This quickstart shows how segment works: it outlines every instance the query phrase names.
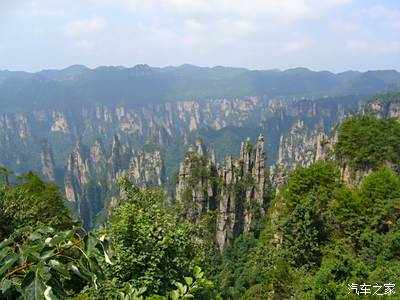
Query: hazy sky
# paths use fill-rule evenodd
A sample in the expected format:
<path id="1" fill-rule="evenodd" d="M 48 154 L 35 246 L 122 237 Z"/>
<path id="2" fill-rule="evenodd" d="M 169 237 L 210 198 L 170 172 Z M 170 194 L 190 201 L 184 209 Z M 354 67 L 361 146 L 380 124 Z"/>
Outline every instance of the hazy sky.
<path id="1" fill-rule="evenodd" d="M 72 64 L 84 64 L 90 67 L 102 65 L 118 65 L 131 66 L 141 63 L 157 66 L 177 65 L 188 63 L 203 66 L 219 65 L 248 67 L 254 69 L 284 69 L 301 66 L 317 70 L 341 71 L 351 69 L 361 70 L 374 69 L 400 69 L 400 0 L 394 0 L 215 0 L 0 0 L 0 69 L 35 71 L 48 68 L 62 68 Z"/>

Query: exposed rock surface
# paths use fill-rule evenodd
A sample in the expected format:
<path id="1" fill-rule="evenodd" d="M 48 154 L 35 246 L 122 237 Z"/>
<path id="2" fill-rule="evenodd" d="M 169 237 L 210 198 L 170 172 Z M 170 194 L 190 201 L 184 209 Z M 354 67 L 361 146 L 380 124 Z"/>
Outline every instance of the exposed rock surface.
<path id="1" fill-rule="evenodd" d="M 365 103 L 360 111 L 362 114 L 371 115 L 375 116 L 379 118 L 386 118 L 384 119 L 392 118 L 396 119 L 400 122 L 400 94 L 392 93 L 387 93 L 382 99 L 382 95 L 379 95 L 369 101 Z M 347 161 L 341 161 L 341 172 L 343 180 L 349 185 L 356 185 L 360 183 L 364 177 L 365 177 L 375 170 L 369 168 L 359 169 L 355 169 L 351 167 Z M 394 170 L 392 171 L 398 172 L 398 167 L 389 162 L 384 163 L 388 168 Z M 330 143 L 333 144 L 337 141 L 337 137 Z"/>
<path id="2" fill-rule="evenodd" d="M 69 132 L 69 128 L 65 115 L 61 112 L 53 111 L 52 113 L 53 123 L 51 126 L 50 130 L 53 132 L 58 132 L 67 133 Z"/>
<path id="3" fill-rule="evenodd" d="M 65 178 L 65 187 L 66 197 L 69 202 L 79 202 L 82 196 L 84 186 L 89 183 L 91 171 L 91 163 L 90 158 L 87 147 L 80 142 L 76 145 L 76 149 L 70 154 L 68 161 L 67 168 L 67 172 Z"/>
<path id="4" fill-rule="evenodd" d="M 51 145 L 47 140 L 43 140 L 42 144 L 41 159 L 42 166 L 41 171 L 45 178 L 50 181 L 55 181 L 56 177 L 55 176 L 55 166 L 53 154 L 52 150 Z"/>
<path id="5" fill-rule="evenodd" d="M 0 112 L 0 151 L 13 159 L 1 159 L 7 162 L 6 166 L 20 172 L 26 171 L 31 169 L 39 171 L 41 167 L 40 162 L 32 159 L 20 166 L 16 164 L 17 158 L 21 159 L 34 155 L 39 156 L 41 150 L 39 142 L 45 138 L 52 144 L 56 167 L 62 170 L 66 167 L 69 153 L 71 153 L 80 137 L 91 146 L 94 137 L 101 136 L 105 145 L 110 144 L 115 133 L 122 137 L 129 137 L 135 149 L 146 143 L 154 143 L 158 145 L 167 146 L 178 141 L 191 142 L 191 134 L 205 128 L 215 130 L 226 128 L 232 126 L 244 128 L 264 129 L 264 135 L 268 135 L 267 146 L 270 152 L 269 159 L 275 160 L 276 150 L 280 137 L 293 125 L 294 119 L 299 118 L 304 121 L 306 127 L 314 128 L 316 123 L 321 127 L 329 127 L 339 119 L 341 115 L 357 107 L 359 99 L 355 97 L 309 100 L 258 97 L 254 96 L 240 99 L 217 99 L 168 102 L 161 104 L 152 104 L 133 107 L 120 105 L 108 106 L 97 104 L 87 104 L 57 109 L 36 109 L 31 111 L 11 112 Z"/>
<path id="6" fill-rule="evenodd" d="M 215 228 L 215 239 L 221 251 L 240 234 L 251 230 L 251 226 L 264 212 L 263 208 L 265 199 L 265 164 L 264 137 L 260 135 L 254 148 L 249 139 L 242 143 L 239 158 L 235 159 L 228 155 L 223 164 L 215 164 L 215 156 L 211 150 L 208 154 L 200 141 L 196 141 L 194 145 L 190 146 L 185 159 L 180 165 L 178 182 L 176 188 L 176 200 L 183 208 L 186 218 L 193 222 L 199 222 L 203 216 L 209 213 L 216 213 Z"/>
<path id="7" fill-rule="evenodd" d="M 100 173 L 106 162 L 106 156 L 105 152 L 104 147 L 100 138 L 97 138 L 94 143 L 90 148 L 90 156 L 93 169 L 96 173 Z"/>
<path id="8" fill-rule="evenodd" d="M 288 131 L 286 135 L 281 136 L 279 145 L 277 162 L 270 168 L 270 180 L 277 193 L 280 186 L 285 183 L 287 175 L 289 172 L 298 166 L 306 167 L 318 160 L 331 159 L 335 159 L 333 151 L 334 146 L 337 142 L 338 138 L 337 126 L 344 117 L 355 112 L 338 111 L 335 124 L 329 128 L 320 126 L 313 129 L 306 126 L 302 120 L 297 120 Z M 372 115 L 381 118 L 395 118 L 400 120 L 400 100 L 397 95 L 391 97 L 390 93 L 384 100 L 378 96 L 374 99 L 363 104 L 357 112 L 363 114 Z M 360 183 L 362 179 L 372 171 L 368 169 L 364 170 L 353 170 L 346 161 L 340 161 L 342 178 L 347 185 L 355 185 Z M 387 167 L 391 168 L 390 163 Z"/>
<path id="9" fill-rule="evenodd" d="M 385 118 L 395 118 L 400 119 L 400 101 L 389 101 L 385 102 L 377 101 L 373 101 L 368 103 L 363 107 L 363 112 L 365 113 L 374 115 L 378 117 Z"/>
<path id="10" fill-rule="evenodd" d="M 110 152 L 107 154 L 103 147 L 101 139 L 96 139 L 92 146 L 88 147 L 80 142 L 79 142 L 69 158 L 64 182 L 66 198 L 81 215 L 88 226 L 96 221 L 96 216 L 118 192 L 117 184 L 120 177 L 127 176 L 137 185 L 141 187 L 150 186 L 162 186 L 165 182 L 165 175 L 163 163 L 160 152 L 157 148 L 144 150 L 135 153 L 128 145 L 122 144 L 118 136 L 114 135 L 113 139 L 110 146 Z"/>
<path id="11" fill-rule="evenodd" d="M 270 180 L 273 187 L 277 193 L 281 185 L 285 183 L 287 175 L 298 166 L 307 167 L 317 160 L 328 158 L 329 152 L 329 137 L 324 133 L 323 129 L 319 128 L 310 129 L 305 126 L 303 120 L 297 120 L 286 134 L 281 136 L 278 151 L 278 158 L 275 164 L 270 167 Z"/>
<path id="12" fill-rule="evenodd" d="M 319 109 L 316 102 L 314 106 L 310 106 L 307 112 L 305 112 L 308 116 L 316 114 L 320 114 L 324 117 L 318 119 L 318 121 L 310 124 L 310 120 L 306 117 L 297 117 L 290 128 L 280 136 L 277 159 L 275 163 L 270 168 L 270 181 L 273 189 L 278 192 L 281 185 L 285 183 L 288 174 L 298 166 L 307 167 L 318 160 L 331 158 L 333 146 L 337 138 L 328 136 L 332 134 L 337 126 L 352 110 L 346 109 L 343 103 L 337 105 L 335 109 L 329 109 L 327 108 Z"/>
<path id="13" fill-rule="evenodd" d="M 162 186 L 165 182 L 165 171 L 163 161 L 161 157 L 161 153 L 159 149 L 154 149 L 150 151 L 141 150 L 135 155 L 131 157 L 129 169 L 132 175 L 133 180 L 137 185 L 142 187 L 149 186 Z"/>
<path id="14" fill-rule="evenodd" d="M 108 203 L 99 203 L 122 175 L 130 175 L 132 180 L 140 186 L 161 184 L 176 171 L 180 162 L 184 155 L 184 146 L 193 143 L 195 136 L 202 136 L 203 132 L 224 136 L 226 128 L 232 132 L 237 132 L 241 129 L 254 132 L 262 132 L 266 137 L 265 148 L 268 153 L 268 163 L 274 163 L 279 152 L 281 157 L 278 161 L 283 167 L 292 166 L 299 160 L 309 163 L 313 158 L 310 149 L 315 142 L 312 136 L 321 128 L 325 132 L 335 124 L 348 112 L 358 107 L 358 98 L 297 99 L 269 98 L 262 96 L 236 99 L 220 99 L 180 101 L 136 106 L 90 104 L 53 109 L 38 108 L 31 111 L 19 112 L 0 112 L 0 163 L 20 173 L 29 170 L 35 170 L 42 173 L 48 179 L 55 178 L 59 184 L 64 184 L 67 199 L 72 203 L 84 203 L 83 199 L 88 199 L 86 206 L 96 206 L 95 212 Z M 249 197 L 261 199 L 261 187 L 268 172 L 263 173 L 254 166 L 261 166 L 262 161 L 255 156 L 251 158 L 251 163 L 243 145 L 240 160 L 244 161 L 243 171 L 239 171 L 234 159 L 231 170 L 220 171 L 215 161 L 233 150 L 241 139 L 251 134 L 240 132 L 233 141 L 230 134 L 225 138 L 230 144 L 225 145 L 218 140 L 214 145 L 216 151 L 209 163 L 216 174 L 226 172 L 228 177 L 230 172 L 251 174 L 258 189 L 247 191 Z M 200 203 L 217 194 L 210 178 L 198 185 L 193 193 Z M 43 152 L 41 142 L 45 137 L 52 146 L 53 158 Z M 251 217 L 241 220 L 240 227 L 247 228 L 252 221 Z M 149 144 L 156 145 L 152 151 L 143 150 L 143 146 Z M 209 202 L 208 206 L 216 207 L 216 199 Z M 193 151 L 206 151 L 195 145 Z M 279 173 L 271 173 L 272 178 L 280 177 Z M 193 211 L 194 216 L 200 213 L 201 209 Z M 227 199 L 229 192 L 225 189 L 223 193 Z M 206 195 L 199 192 L 207 187 Z M 184 170 L 180 170 L 180 177 L 184 176 Z M 259 153 L 265 150 L 260 148 Z M 233 198 L 232 204 L 236 205 Z"/>

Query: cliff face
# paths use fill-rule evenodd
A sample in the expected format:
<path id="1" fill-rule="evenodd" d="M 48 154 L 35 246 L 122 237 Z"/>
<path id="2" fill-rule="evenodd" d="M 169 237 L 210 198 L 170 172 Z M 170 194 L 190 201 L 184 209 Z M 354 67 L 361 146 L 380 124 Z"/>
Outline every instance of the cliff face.
<path id="1" fill-rule="evenodd" d="M 41 159 L 41 163 L 42 167 L 41 170 L 46 180 L 53 181 L 57 180 L 56 179 L 56 173 L 54 159 L 51 144 L 48 143 L 47 140 L 43 140 L 42 144 Z"/>
<path id="2" fill-rule="evenodd" d="M 379 118 L 390 119 L 394 119 L 400 122 L 400 93 L 388 93 L 376 96 L 365 103 L 360 111 L 361 114 L 367 115 L 371 115 Z M 348 161 L 344 160 L 340 160 L 342 177 L 345 182 L 350 185 L 356 185 L 360 183 L 364 177 L 373 172 L 375 168 L 368 167 L 360 169 L 351 167 Z M 400 168 L 394 163 L 389 161 L 385 161 L 384 165 L 398 174 Z M 337 141 L 337 137 L 330 143 L 335 144 Z M 388 143 L 390 141 L 385 141 Z"/>
<path id="3" fill-rule="evenodd" d="M 176 194 L 177 201 L 183 208 L 184 216 L 192 222 L 198 222 L 208 213 L 216 213 L 215 223 L 212 227 L 216 228 L 215 232 L 215 240 L 221 252 L 226 245 L 231 243 L 239 234 L 250 231 L 251 227 L 264 212 L 263 208 L 265 197 L 264 193 L 265 187 L 265 166 L 264 137 L 260 135 L 254 148 L 249 139 L 242 143 L 239 158 L 234 160 L 231 156 L 227 156 L 223 164 L 216 164 L 214 152 L 208 153 L 199 141 L 190 147 L 185 159 L 180 166 Z"/>
<path id="4" fill-rule="evenodd" d="M 96 222 L 96 215 L 104 209 L 114 196 L 118 196 L 118 179 L 124 176 L 128 176 L 134 184 L 141 187 L 150 186 L 162 186 L 165 182 L 165 176 L 164 167 L 160 152 L 157 148 L 145 150 L 136 153 L 131 149 L 129 145 L 122 143 L 117 135 L 114 136 L 107 154 L 104 148 L 101 139 L 96 139 L 91 148 L 79 142 L 74 150 L 70 155 L 68 160 L 66 174 L 64 180 L 65 194 L 67 199 L 71 204 L 81 215 L 85 222 L 86 227 L 92 225 Z"/>
<path id="5" fill-rule="evenodd" d="M 185 159 L 180 164 L 178 176 L 178 181 L 176 185 L 176 200 L 183 208 L 184 217 L 192 222 L 197 222 L 203 214 L 216 208 L 216 204 L 217 172 L 217 165 L 211 155 L 209 156 L 201 140 L 196 140 L 194 145 L 189 146 Z"/>
<path id="6" fill-rule="evenodd" d="M 298 119 L 293 125 L 287 134 L 281 136 L 280 140 L 277 163 L 285 163 L 289 166 L 296 166 L 298 163 L 305 167 L 309 166 L 313 162 L 315 158 L 315 152 L 317 137 L 319 133 L 318 129 L 313 130 L 304 126 L 304 121 Z"/>
<path id="7" fill-rule="evenodd" d="M 7 167 L 22 172 L 30 169 L 37 170 L 41 169 L 40 161 L 32 159 L 21 165 L 17 165 L 17 157 L 21 159 L 32 156 L 32 151 L 40 154 L 40 141 L 45 138 L 53 147 L 55 166 L 63 170 L 67 164 L 68 156 L 74 149 L 79 137 L 84 141 L 92 141 L 93 137 L 101 136 L 105 144 L 109 145 L 115 132 L 124 139 L 129 137 L 135 150 L 145 143 L 153 143 L 158 145 L 167 146 L 179 140 L 185 140 L 189 142 L 192 133 L 205 128 L 216 130 L 232 127 L 263 129 L 268 141 L 267 146 L 271 154 L 269 159 L 274 161 L 279 137 L 286 132 L 298 117 L 307 122 L 306 126 L 315 127 L 315 123 L 326 127 L 336 122 L 341 113 L 347 112 L 357 107 L 358 97 L 331 98 L 316 100 L 304 100 L 257 97 L 253 96 L 239 99 L 213 99 L 201 101 L 186 101 L 168 102 L 161 104 L 151 104 L 132 107 L 128 106 L 83 105 L 57 109 L 35 109 L 30 111 L 12 112 L 0 112 L 0 151 L 5 154 L 1 158 Z M 11 160 L 3 159 L 6 155 L 12 156 Z"/>
<path id="8" fill-rule="evenodd" d="M 142 187 L 149 186 L 162 186 L 165 182 L 166 177 L 165 172 L 163 161 L 161 155 L 160 149 L 154 149 L 152 150 L 142 150 L 137 153 L 130 159 L 129 170 L 131 173 L 133 180 L 135 184 Z"/>
<path id="9" fill-rule="evenodd" d="M 353 113 L 338 110 L 334 119 L 337 123 L 330 127 L 323 126 L 319 124 L 315 127 L 306 126 L 304 119 L 298 119 L 286 133 L 280 137 L 277 162 L 271 166 L 270 175 L 270 180 L 277 193 L 280 186 L 284 183 L 289 172 L 298 166 L 306 167 L 318 160 L 331 159 L 335 159 L 333 151 L 334 147 L 338 140 L 338 135 L 337 126 L 343 118 Z M 362 104 L 357 113 L 375 116 L 379 118 L 394 118 L 400 121 L 400 102 L 399 95 L 394 93 L 390 94 L 380 95 Z M 342 177 L 346 184 L 351 185 L 356 185 L 360 183 L 362 179 L 372 171 L 371 169 L 356 170 L 351 167 L 347 161 L 340 161 Z M 387 167 L 392 168 L 391 164 L 387 164 Z M 330 111 L 331 114 L 336 112 Z"/>
<path id="10" fill-rule="evenodd" d="M 307 128 L 302 120 L 297 120 L 286 134 L 281 136 L 278 151 L 278 157 L 276 163 L 270 167 L 270 180 L 273 187 L 277 193 L 280 186 L 286 182 L 287 175 L 298 166 L 307 167 L 316 161 L 329 158 L 332 154 L 332 148 L 334 143 L 334 139 L 330 138 L 321 127 L 311 128 Z"/>
<path id="11" fill-rule="evenodd" d="M 140 186 L 151 185 L 161 185 L 177 171 L 179 163 L 184 156 L 184 147 L 193 142 L 196 135 L 212 141 L 215 147 L 214 156 L 220 160 L 228 153 L 232 152 L 247 135 L 256 138 L 254 132 L 262 132 L 265 137 L 265 149 L 269 154 L 266 162 L 271 165 L 278 158 L 279 164 L 292 167 L 300 160 L 308 163 L 313 159 L 309 149 L 316 143 L 313 135 L 320 132 L 326 132 L 336 124 L 344 115 L 358 106 L 358 97 L 350 97 L 315 99 L 292 99 L 257 97 L 247 97 L 239 99 L 219 99 L 182 101 L 134 106 L 119 106 L 91 104 L 53 109 L 44 109 L 36 108 L 32 111 L 18 112 L 0 112 L 0 164 L 19 172 L 34 170 L 41 173 L 44 177 L 64 185 L 67 199 L 72 203 L 84 203 L 83 199 L 88 199 L 86 205 L 98 207 L 93 212 L 99 211 L 106 203 L 96 203 L 110 190 L 114 190 L 113 186 L 120 176 L 129 175 L 134 182 Z M 206 185 L 209 195 L 215 195 L 214 186 L 209 182 L 200 182 L 193 193 L 195 198 L 204 199 L 212 197 L 201 193 Z M 221 172 L 215 162 L 210 162 L 215 174 Z M 263 163 L 253 156 L 252 167 Z M 241 160 L 250 161 L 244 149 Z M 260 198 L 260 187 L 254 191 L 256 198 Z M 48 140 L 46 148 L 39 142 L 45 138 Z M 271 172 L 272 178 L 280 177 L 279 172 Z M 239 172 L 233 161 L 232 172 Z M 249 221 L 243 221 L 242 227 L 248 227 Z M 260 183 L 264 175 L 260 173 L 257 179 Z M 217 206 L 216 201 L 212 200 L 208 205 Z M 242 172 L 249 173 L 247 164 Z M 230 168 L 225 171 L 229 179 Z M 154 145 L 153 149 L 143 145 Z M 228 191 L 222 191 L 227 197 Z M 81 208 L 82 214 L 87 208 Z M 182 177 L 185 171 L 181 170 Z"/>
<path id="12" fill-rule="evenodd" d="M 350 103 L 339 102 L 334 105 L 326 103 L 326 107 L 317 102 L 312 103 L 314 104 L 305 107 L 301 107 L 297 112 L 291 124 L 280 136 L 276 162 L 271 165 L 270 170 L 270 181 L 273 189 L 278 192 L 281 185 L 285 183 L 287 175 L 298 166 L 307 167 L 318 160 L 329 158 L 332 154 L 332 150 L 336 137 L 330 136 L 341 121 L 354 110 L 360 109 L 362 102 L 353 103 L 352 110 Z"/>
<path id="13" fill-rule="evenodd" d="M 378 101 L 372 101 L 363 106 L 363 111 L 364 113 L 374 115 L 378 117 L 385 118 L 395 118 L 400 119 L 400 101 L 385 101 L 385 102 L 377 100 Z"/>
<path id="14" fill-rule="evenodd" d="M 84 152 L 81 146 L 77 146 L 77 149 L 70 155 L 67 166 L 67 173 L 65 177 L 65 191 L 67 200 L 71 202 L 77 203 L 81 200 L 81 196 L 83 193 L 83 189 L 84 185 L 88 184 L 89 180 L 90 171 L 89 166 L 89 161 Z"/>
<path id="15" fill-rule="evenodd" d="M 107 158 L 101 138 L 97 138 L 94 143 L 90 148 L 90 157 L 92 166 L 95 173 L 99 174 L 104 166 L 105 166 Z"/>

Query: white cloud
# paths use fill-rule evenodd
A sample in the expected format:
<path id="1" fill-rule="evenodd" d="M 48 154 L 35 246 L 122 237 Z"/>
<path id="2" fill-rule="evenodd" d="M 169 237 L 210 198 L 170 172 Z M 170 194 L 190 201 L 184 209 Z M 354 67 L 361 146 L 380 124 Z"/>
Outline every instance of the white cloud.
<path id="1" fill-rule="evenodd" d="M 371 48 L 371 45 L 366 40 L 352 39 L 353 40 L 349 40 L 345 43 L 345 47 L 349 50 L 358 53 L 362 52 L 367 51 Z"/>
<path id="2" fill-rule="evenodd" d="M 185 29 L 190 32 L 200 32 L 206 29 L 206 26 L 196 20 L 192 19 L 190 19 L 185 21 L 184 26 Z"/>
<path id="3" fill-rule="evenodd" d="M 73 43 L 71 46 L 81 51 L 90 52 L 94 50 L 95 48 L 95 44 L 91 41 L 83 39 L 82 40 L 78 40 L 74 42 Z"/>
<path id="4" fill-rule="evenodd" d="M 398 58 L 400 51 L 400 6 L 391 0 L 374 1 L 348 0 L 87 0 L 83 1 L 53 0 L 18 0 L 8 1 L 0 0 L 0 41 L 3 45 L 2 55 L 3 67 L 22 66 L 22 62 L 4 58 L 16 56 L 16 52 L 21 56 L 25 55 L 27 61 L 39 66 L 48 60 L 38 58 L 37 53 L 48 53 L 48 57 L 60 50 L 60 45 L 67 45 L 58 59 L 63 59 L 61 63 L 88 63 L 93 65 L 110 64 L 132 65 L 136 63 L 147 63 L 153 65 L 160 65 L 190 63 L 202 65 L 223 65 L 250 66 L 254 68 L 285 68 L 303 65 L 315 68 L 333 69 L 362 68 L 366 66 L 399 67 Z M 23 50 L 28 48 L 33 49 L 28 56 Z M 13 39 L 17 35 L 21 39 Z"/>
<path id="5" fill-rule="evenodd" d="M 70 36 L 74 36 L 85 35 L 95 33 L 107 27 L 108 26 L 108 22 L 103 18 L 99 17 L 91 17 L 91 18 L 79 20 L 76 20 L 69 23 L 65 26 L 65 31 L 66 35 Z"/>
<path id="6" fill-rule="evenodd" d="M 349 3 L 353 0 L 246 0 L 150 0 L 120 0 L 130 8 L 131 13 L 145 18 L 149 34 L 153 33 L 153 40 L 158 40 L 162 43 L 169 41 L 177 46 L 190 48 L 197 47 L 237 47 L 238 42 L 249 46 L 256 44 L 258 48 L 266 40 L 285 51 L 294 52 L 308 48 L 310 43 L 304 42 L 307 38 L 299 38 L 293 35 L 293 25 L 305 20 L 322 18 L 336 8 Z"/>
<path id="7" fill-rule="evenodd" d="M 283 47 L 282 47 L 285 52 L 295 52 L 308 49 L 313 44 L 309 41 L 305 40 L 291 40 L 293 41 L 288 41 L 283 43 Z"/>
<path id="8" fill-rule="evenodd" d="M 194 19 L 203 18 L 215 18 L 219 19 L 224 18 L 240 18 L 271 19 L 289 22 L 295 21 L 301 19 L 319 17 L 335 7 L 350 3 L 353 0 L 326 0 L 322 1 L 318 0 L 249 0 L 245 1 L 241 0 L 166 0 L 162 1 L 156 0 L 149 0 L 145 1 L 139 0 L 123 0 L 123 3 L 128 4 L 133 10 L 162 11 L 167 14 L 181 17 Z"/>
<path id="9" fill-rule="evenodd" d="M 245 20 L 239 20 L 237 21 L 232 23 L 231 25 L 231 29 L 235 34 L 240 35 L 246 35 L 251 33 L 255 31 L 256 29 L 252 22 Z"/>
<path id="10" fill-rule="evenodd" d="M 381 5 L 377 5 L 379 6 L 374 6 L 369 8 L 368 11 L 370 17 L 378 19 L 383 18 L 388 19 L 397 18 L 400 12 L 399 10 L 393 10 Z"/>
<path id="11" fill-rule="evenodd" d="M 374 6 L 368 9 L 368 13 L 369 17 L 377 21 L 383 26 L 387 28 L 396 29 L 400 29 L 400 9 L 390 9 L 384 6 L 380 5 L 376 6 Z"/>
<path id="12" fill-rule="evenodd" d="M 400 54 L 400 41 L 387 41 L 379 39 L 367 39 L 363 40 L 359 39 L 353 39 L 349 40 L 345 43 L 346 50 L 347 49 L 354 54 L 358 55 L 362 55 L 366 54 L 378 57 L 383 57 L 387 55 L 394 54 Z"/>

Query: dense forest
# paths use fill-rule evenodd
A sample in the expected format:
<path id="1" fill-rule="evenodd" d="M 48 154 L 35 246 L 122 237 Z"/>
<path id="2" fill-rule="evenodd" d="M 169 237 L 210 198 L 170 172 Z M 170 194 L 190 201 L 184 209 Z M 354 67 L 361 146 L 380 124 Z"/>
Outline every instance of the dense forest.
<path id="1" fill-rule="evenodd" d="M 213 236 L 212 213 L 206 214 L 199 221 L 191 222 L 182 216 L 182 203 L 168 201 L 162 189 L 139 189 L 126 178 L 119 179 L 120 196 L 110 212 L 105 225 L 88 232 L 83 229 L 76 213 L 66 207 L 57 186 L 46 182 L 33 173 L 15 177 L 10 170 L 2 168 L 0 173 L 0 299 L 190 299 L 356 299 L 360 294 L 368 299 L 375 299 L 376 295 L 391 295 L 392 300 L 399 296 L 394 293 L 400 275 L 400 123 L 396 119 L 379 117 L 371 113 L 349 116 L 337 127 L 336 139 L 328 156 L 306 167 L 299 167 L 292 171 L 277 192 L 266 183 L 266 201 L 260 219 L 249 231 L 241 234 L 221 252 Z"/>

